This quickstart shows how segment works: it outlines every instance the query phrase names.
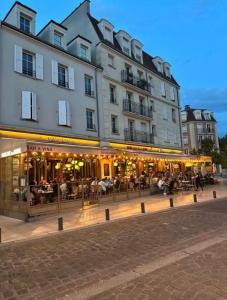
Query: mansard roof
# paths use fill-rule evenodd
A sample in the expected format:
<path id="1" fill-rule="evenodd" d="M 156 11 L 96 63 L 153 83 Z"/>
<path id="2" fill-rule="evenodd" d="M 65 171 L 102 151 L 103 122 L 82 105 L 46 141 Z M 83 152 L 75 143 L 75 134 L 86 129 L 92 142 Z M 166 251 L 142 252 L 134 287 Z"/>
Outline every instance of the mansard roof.
<path id="1" fill-rule="evenodd" d="M 215 118 L 214 119 L 213 115 L 210 116 L 210 120 L 206 120 L 203 113 L 208 110 L 206 109 L 198 109 L 200 108 L 196 109 L 188 108 L 181 111 L 183 112 L 187 112 L 187 119 L 186 121 L 182 121 L 183 123 L 190 122 L 194 122 L 192 121 L 199 122 L 203 121 L 206 122 L 217 122 Z M 196 111 L 201 111 L 201 116 L 202 118 L 200 120 L 196 119 L 194 113 Z"/>
<path id="2" fill-rule="evenodd" d="M 172 75 L 170 76 L 172 77 L 167 77 L 165 74 L 158 71 L 153 62 L 153 57 L 147 53 L 148 52 L 143 51 L 143 64 L 139 63 L 133 56 L 131 57 L 127 55 L 122 51 L 121 47 L 118 42 L 115 36 L 116 34 L 116 32 L 114 32 L 113 44 L 110 42 L 104 39 L 103 35 L 98 25 L 99 21 L 89 14 L 88 15 L 88 16 L 100 40 L 100 41 L 117 51 L 124 55 L 133 60 L 138 64 L 140 64 L 158 75 L 168 81 L 178 86 L 179 88 L 179 84 L 176 81 Z"/>

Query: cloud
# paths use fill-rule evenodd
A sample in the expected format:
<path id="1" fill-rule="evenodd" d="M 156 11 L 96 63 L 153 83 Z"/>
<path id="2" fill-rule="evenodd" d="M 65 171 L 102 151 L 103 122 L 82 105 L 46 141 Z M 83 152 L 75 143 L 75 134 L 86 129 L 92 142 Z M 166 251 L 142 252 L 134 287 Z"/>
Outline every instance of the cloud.
<path id="1" fill-rule="evenodd" d="M 189 104 L 194 107 L 194 106 L 198 108 L 206 108 L 212 111 L 217 112 L 221 112 L 226 111 L 227 113 L 227 88 L 220 89 L 218 88 L 210 88 L 212 89 L 204 88 L 195 88 L 193 89 L 187 89 L 182 93 L 182 97 L 181 101 L 183 105 L 185 105 Z"/>

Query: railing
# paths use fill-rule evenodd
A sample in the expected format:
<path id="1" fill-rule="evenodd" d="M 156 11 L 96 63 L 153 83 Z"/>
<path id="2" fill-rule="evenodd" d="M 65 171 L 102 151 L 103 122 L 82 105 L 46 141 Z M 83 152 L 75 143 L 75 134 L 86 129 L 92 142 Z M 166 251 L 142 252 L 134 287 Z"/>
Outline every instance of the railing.
<path id="1" fill-rule="evenodd" d="M 58 83 L 58 85 L 62 87 L 69 88 L 69 83 L 65 81 L 61 80 L 59 80 Z"/>
<path id="2" fill-rule="evenodd" d="M 132 141 L 150 144 L 150 143 L 153 144 L 154 142 L 154 137 L 153 135 L 146 132 L 140 131 L 135 130 L 125 129 L 124 134 L 125 132 L 125 140 L 128 141 Z"/>
<path id="3" fill-rule="evenodd" d="M 121 75 L 122 82 L 126 82 L 135 86 L 141 89 L 148 91 L 150 94 L 151 92 L 151 86 L 146 80 L 133 75 L 133 73 L 131 73 L 125 70 L 122 70 Z"/>
<path id="4" fill-rule="evenodd" d="M 30 76 L 34 78 L 36 77 L 36 71 L 29 68 L 23 67 L 22 73 L 25 75 Z"/>
<path id="5" fill-rule="evenodd" d="M 94 91 L 89 90 L 85 90 L 85 95 L 94 97 Z"/>
<path id="6" fill-rule="evenodd" d="M 143 116 L 151 118 L 153 117 L 152 110 L 148 109 L 150 108 L 146 106 L 145 105 L 137 103 L 128 99 L 124 99 L 123 102 L 123 111 L 126 112 L 132 113 Z"/>
<path id="7" fill-rule="evenodd" d="M 32 185 L 24 188 L 23 199 L 17 201 L 27 201 L 28 208 L 34 208 L 43 207 L 47 205 L 51 206 L 52 205 L 64 208 L 65 203 L 72 202 L 81 207 L 91 204 L 99 203 L 100 200 L 112 197 L 114 199 L 118 198 L 122 194 L 127 194 L 127 198 L 129 197 L 129 193 L 140 193 L 134 196 L 139 196 L 144 191 L 149 190 L 152 185 L 151 178 L 142 176 L 131 180 L 125 177 L 117 177 L 114 179 L 104 181 L 88 179 L 72 181 L 68 180 L 62 183 L 58 183 L 54 182 L 49 184 Z"/>

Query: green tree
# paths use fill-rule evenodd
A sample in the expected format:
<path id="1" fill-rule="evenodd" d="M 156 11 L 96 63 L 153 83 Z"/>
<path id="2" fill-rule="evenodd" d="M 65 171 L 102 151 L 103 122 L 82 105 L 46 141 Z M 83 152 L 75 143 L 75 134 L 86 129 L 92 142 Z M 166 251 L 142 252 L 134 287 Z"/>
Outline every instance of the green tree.
<path id="1" fill-rule="evenodd" d="M 204 155 L 212 155 L 212 153 L 214 150 L 214 143 L 211 139 L 205 138 L 207 139 L 202 140 L 201 147 L 199 150 L 200 153 Z"/>

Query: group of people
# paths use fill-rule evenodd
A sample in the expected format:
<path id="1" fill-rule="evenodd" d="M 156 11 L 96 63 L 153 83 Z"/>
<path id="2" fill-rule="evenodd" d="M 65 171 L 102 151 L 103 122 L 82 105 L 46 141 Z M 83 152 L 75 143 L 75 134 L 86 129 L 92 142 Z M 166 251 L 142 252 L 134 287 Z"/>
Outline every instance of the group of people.
<path id="1" fill-rule="evenodd" d="M 198 191 L 200 188 L 203 192 L 205 179 L 202 175 L 201 172 L 194 173 L 188 172 L 184 173 L 180 172 L 181 173 L 174 174 L 170 174 L 168 173 L 161 176 L 159 176 L 157 183 L 159 190 L 163 191 L 164 196 L 165 195 L 169 194 L 173 194 L 173 191 L 194 188 L 195 191 Z"/>
<path id="2" fill-rule="evenodd" d="M 114 192 L 143 190 L 152 186 L 152 185 L 156 185 L 157 187 L 164 195 L 171 194 L 175 191 L 193 188 L 196 190 L 203 190 L 204 186 L 204 178 L 200 172 L 195 173 L 190 171 L 186 172 L 180 172 L 172 174 L 170 172 L 154 173 L 147 174 L 143 171 L 140 176 L 135 176 L 132 174 L 128 176 L 122 177 L 117 176 L 112 178 L 106 177 L 100 179 L 96 177 L 84 179 L 75 179 L 72 177 L 67 177 L 60 180 L 57 178 L 47 181 L 42 177 L 38 184 L 34 181 L 30 182 L 30 191 L 34 199 L 40 193 L 47 194 L 47 197 L 55 199 L 59 194 L 64 198 L 68 198 L 68 196 L 72 196 L 75 198 L 80 198 L 82 197 L 87 198 L 95 194 L 102 195 L 110 194 Z M 211 176 L 207 175 L 206 181 L 212 184 L 214 179 Z"/>

